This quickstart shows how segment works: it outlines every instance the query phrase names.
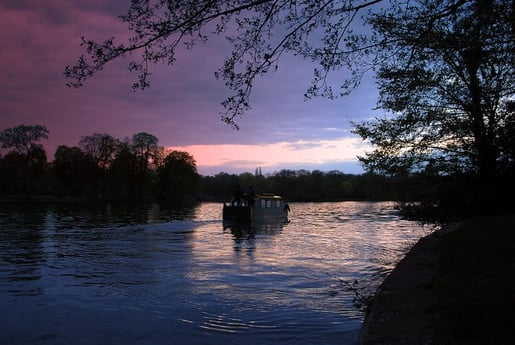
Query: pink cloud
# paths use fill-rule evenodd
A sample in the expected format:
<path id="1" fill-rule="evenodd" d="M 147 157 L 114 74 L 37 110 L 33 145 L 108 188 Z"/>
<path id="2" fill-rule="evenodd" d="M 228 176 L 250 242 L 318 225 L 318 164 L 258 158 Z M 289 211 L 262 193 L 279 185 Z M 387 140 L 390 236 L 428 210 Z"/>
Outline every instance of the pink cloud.
<path id="1" fill-rule="evenodd" d="M 281 142 L 257 145 L 239 145 L 235 144 L 215 145 L 192 145 L 181 147 L 171 147 L 175 150 L 188 152 L 194 156 L 201 171 L 212 171 L 218 168 L 221 172 L 225 166 L 231 166 L 240 171 L 247 171 L 252 172 L 256 167 L 260 167 L 270 172 L 294 165 L 304 166 L 307 170 L 314 169 L 318 166 L 322 167 L 329 163 L 349 162 L 356 161 L 356 156 L 364 154 L 370 147 L 364 144 L 356 138 L 341 138 L 332 140 L 305 141 L 291 142 Z"/>

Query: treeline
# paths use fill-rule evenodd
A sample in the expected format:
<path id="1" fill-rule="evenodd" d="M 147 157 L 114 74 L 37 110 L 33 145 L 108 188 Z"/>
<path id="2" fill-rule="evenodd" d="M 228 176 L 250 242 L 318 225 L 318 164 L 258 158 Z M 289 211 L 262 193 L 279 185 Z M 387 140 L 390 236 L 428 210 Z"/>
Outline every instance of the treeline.
<path id="1" fill-rule="evenodd" d="M 59 146 L 52 162 L 47 161 L 46 152 L 41 149 L 32 150 L 28 156 L 12 151 L 0 158 L 0 195 L 26 197 L 45 196 L 83 200 L 126 201 L 142 201 L 157 200 L 174 202 L 203 201 L 228 201 L 237 187 L 245 189 L 251 184 L 257 192 L 272 192 L 283 196 L 292 201 L 388 200 L 411 199 L 414 191 L 406 187 L 406 180 L 415 181 L 414 177 L 402 179 L 385 177 L 373 174 L 356 175 L 333 171 L 282 170 L 271 174 L 252 173 L 232 174 L 221 172 L 213 176 L 202 176 L 198 174 L 194 158 L 186 152 L 171 151 L 159 162 L 153 161 L 145 166 L 127 144 L 123 144 L 112 160 L 99 162 L 78 147 Z"/>
<path id="2" fill-rule="evenodd" d="M 145 132 L 135 134 L 130 138 L 119 140 L 108 134 L 94 134 L 82 137 L 77 146 L 70 147 L 63 145 L 57 147 L 53 162 L 48 162 L 46 153 L 39 141 L 48 138 L 48 131 L 43 125 L 30 126 L 22 125 L 0 131 L 0 142 L 3 148 L 12 149 L 4 156 L 0 156 L 0 195 L 25 197 L 44 196 L 63 197 L 81 200 L 137 201 L 146 200 L 161 200 L 175 202 L 182 202 L 195 198 L 200 190 L 201 178 L 197 171 L 195 160 L 188 152 L 168 150 L 158 145 L 158 138 Z"/>
<path id="3" fill-rule="evenodd" d="M 406 201 L 415 200 L 422 189 L 422 185 L 425 180 L 420 176 L 413 176 L 389 178 L 375 174 L 368 173 L 360 175 L 348 174 L 335 170 L 330 172 L 299 170 L 283 170 L 263 176 L 257 168 L 254 174 L 249 172 L 237 175 L 233 174 L 221 173 L 214 176 L 202 176 L 201 198 L 208 200 L 224 200 L 231 196 L 238 186 L 245 191 L 249 186 L 253 186 L 258 193 L 265 192 L 278 194 L 292 201 L 332 201 L 355 200 L 402 200 Z"/>
<path id="4" fill-rule="evenodd" d="M 259 192 L 271 192 L 282 195 L 292 201 L 386 200 L 413 198 L 413 191 L 406 179 L 390 178 L 373 174 L 353 175 L 335 171 L 282 170 L 265 176 L 258 167 L 254 173 L 232 174 L 222 172 L 214 176 L 202 176 L 198 173 L 194 157 L 186 152 L 165 149 L 159 145 L 156 137 L 147 133 L 138 133 L 129 138 L 119 140 L 108 134 L 94 134 L 82 137 L 77 146 L 58 146 L 52 161 L 47 160 L 46 151 L 39 141 L 48 137 L 48 130 L 43 126 L 28 126 L 22 125 L 0 131 L 0 144 L 11 151 L 0 157 L 0 197 L 23 197 L 46 196 L 82 200 L 129 201 L 159 200 L 174 202 L 183 202 L 197 200 L 222 201 L 229 199 L 237 186 L 244 190 L 251 185 Z M 412 185 L 416 179 L 408 178 Z"/>
<path id="5" fill-rule="evenodd" d="M 28 158 L 15 152 L 10 152 L 0 159 L 0 195 L 25 197 L 46 196 L 63 197 L 80 200 L 133 201 L 156 200 L 179 202 L 191 200 L 199 193 L 201 179 L 193 163 L 193 158 L 186 152 L 174 151 L 170 152 L 159 165 L 146 168 L 138 163 L 136 157 L 125 149 L 115 156 L 112 162 L 106 165 L 101 165 L 77 147 L 60 146 L 57 151 L 54 162 L 47 162 L 45 151 L 33 151 Z"/>

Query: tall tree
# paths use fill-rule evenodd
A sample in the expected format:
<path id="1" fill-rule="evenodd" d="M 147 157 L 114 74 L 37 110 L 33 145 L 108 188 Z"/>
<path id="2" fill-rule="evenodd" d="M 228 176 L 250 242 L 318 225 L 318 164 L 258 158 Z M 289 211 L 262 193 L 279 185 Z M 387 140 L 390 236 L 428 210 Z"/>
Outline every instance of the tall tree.
<path id="1" fill-rule="evenodd" d="M 120 141 L 108 134 L 103 134 L 95 133 L 92 135 L 81 137 L 79 145 L 85 153 L 87 155 L 95 162 L 100 171 L 100 178 L 101 182 L 100 195 L 101 199 L 104 199 L 106 195 L 107 175 L 108 168 L 110 167 L 120 147 Z"/>
<path id="2" fill-rule="evenodd" d="M 85 153 L 94 159 L 99 167 L 104 170 L 107 169 L 112 162 L 118 149 L 120 145 L 120 141 L 108 134 L 103 134 L 95 133 L 88 136 L 83 136 L 80 140 L 79 145 Z"/>
<path id="3" fill-rule="evenodd" d="M 152 180 L 155 176 L 156 169 L 161 164 L 163 148 L 158 145 L 159 139 L 153 135 L 141 131 L 140 133 L 134 134 L 130 142 L 130 148 L 135 157 L 135 162 L 136 162 L 134 171 L 136 179 L 135 181 L 134 190 L 141 198 L 145 192 L 150 192 L 150 186 L 153 181 Z"/>
<path id="4" fill-rule="evenodd" d="M 507 141 L 507 128 L 513 121 L 513 112 L 509 113 L 507 106 L 515 95 L 515 67 L 514 9 L 512 1 L 498 0 L 479 0 L 475 1 L 428 1 L 406 6 L 403 11 L 398 11 L 399 5 L 386 8 L 368 18 L 374 30 L 374 40 L 383 43 L 376 52 L 381 62 L 378 75 L 380 93 L 379 106 L 392 112 L 393 116 L 356 125 L 355 132 L 375 145 L 375 150 L 360 160 L 371 170 L 395 174 L 429 170 L 434 173 L 445 174 L 458 172 L 478 174 L 483 184 L 493 182 L 502 170 L 500 165 L 501 157 L 511 156 L 511 162 L 515 156 L 500 144 Z"/>
<path id="5" fill-rule="evenodd" d="M 0 162 L 0 193 L 5 194 L 9 194 L 28 195 L 29 185 L 29 170 L 27 166 L 27 157 L 14 150 L 5 155 Z"/>
<path id="6" fill-rule="evenodd" d="M 42 147 L 38 142 L 43 139 L 48 139 L 49 132 L 44 125 L 20 125 L 15 127 L 5 129 L 0 132 L 0 143 L 2 144 L 2 148 L 11 148 L 23 155 L 28 156 L 31 150 L 37 147 Z"/>
<path id="7" fill-rule="evenodd" d="M 190 200 L 196 197 L 199 190 L 201 178 L 197 171 L 195 159 L 189 153 L 180 151 L 172 151 L 166 156 L 162 165 L 159 169 L 160 186 L 162 199 L 175 202 L 179 201 Z"/>
<path id="8" fill-rule="evenodd" d="M 48 193 L 42 189 L 48 188 L 48 183 L 42 181 L 48 167 L 46 153 L 43 146 L 38 142 L 44 139 L 48 139 L 48 131 L 45 126 L 37 125 L 20 125 L 15 127 L 5 129 L 0 132 L 0 141 L 2 148 L 13 149 L 4 158 L 5 162 L 4 166 L 7 170 L 4 177 L 10 186 L 7 188 L 13 192 L 24 194 L 26 196 L 33 193 Z"/>
<path id="9" fill-rule="evenodd" d="M 92 192 L 92 181 L 94 181 L 98 167 L 91 157 L 87 155 L 78 147 L 70 147 L 63 145 L 59 145 L 56 150 L 53 163 L 53 169 L 54 173 L 62 187 L 59 194 L 70 195 L 76 197 L 91 196 Z"/>
<path id="10" fill-rule="evenodd" d="M 159 142 L 158 138 L 153 135 L 143 132 L 141 132 L 133 135 L 130 146 L 133 152 L 138 159 L 139 163 L 140 171 L 145 174 L 149 168 L 149 165 L 159 159 L 160 155 L 160 148 L 158 144 Z"/>
<path id="11" fill-rule="evenodd" d="M 127 141 L 123 141 L 120 145 L 115 157 L 109 169 L 109 194 L 111 198 L 119 200 L 129 200 L 137 196 L 140 200 L 143 196 L 143 190 L 145 190 L 149 187 L 141 185 L 144 183 L 139 175 L 138 168 L 141 164 L 141 162 L 133 151 L 131 144 Z"/>

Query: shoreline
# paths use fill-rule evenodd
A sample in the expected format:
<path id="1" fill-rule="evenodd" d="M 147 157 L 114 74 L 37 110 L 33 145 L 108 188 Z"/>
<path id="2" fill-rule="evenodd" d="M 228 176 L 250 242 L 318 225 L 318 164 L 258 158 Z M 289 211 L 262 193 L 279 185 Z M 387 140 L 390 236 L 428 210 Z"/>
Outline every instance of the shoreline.
<path id="1" fill-rule="evenodd" d="M 366 314 L 358 339 L 357 345 L 367 345 L 388 344 L 393 345 L 432 344 L 433 329 L 432 322 L 435 309 L 435 299 L 433 291 L 433 285 L 438 277 L 437 273 L 439 258 L 439 246 L 442 235 L 455 230 L 460 224 L 452 223 L 444 226 L 440 229 L 420 239 L 390 273 L 376 291 L 373 304 Z"/>

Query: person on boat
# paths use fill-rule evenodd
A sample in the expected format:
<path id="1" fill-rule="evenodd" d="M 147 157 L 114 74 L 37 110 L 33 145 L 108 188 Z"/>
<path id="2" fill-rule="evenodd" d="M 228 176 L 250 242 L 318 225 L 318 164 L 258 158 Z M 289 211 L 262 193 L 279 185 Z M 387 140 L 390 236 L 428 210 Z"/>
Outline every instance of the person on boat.
<path id="1" fill-rule="evenodd" d="M 234 206 L 240 206 L 242 203 L 243 193 L 241 190 L 239 185 L 238 185 L 235 190 L 234 194 L 233 195 L 232 203 L 230 203 Z"/>
<path id="2" fill-rule="evenodd" d="M 247 200 L 247 205 L 252 208 L 254 206 L 256 194 L 252 185 L 251 184 L 248 188 L 246 196 Z"/>

